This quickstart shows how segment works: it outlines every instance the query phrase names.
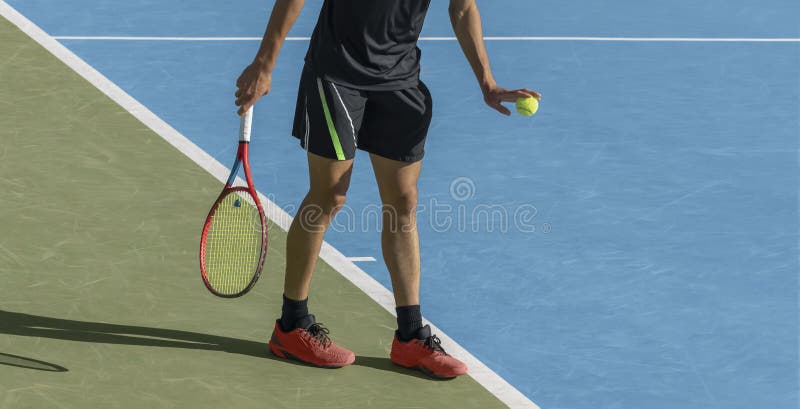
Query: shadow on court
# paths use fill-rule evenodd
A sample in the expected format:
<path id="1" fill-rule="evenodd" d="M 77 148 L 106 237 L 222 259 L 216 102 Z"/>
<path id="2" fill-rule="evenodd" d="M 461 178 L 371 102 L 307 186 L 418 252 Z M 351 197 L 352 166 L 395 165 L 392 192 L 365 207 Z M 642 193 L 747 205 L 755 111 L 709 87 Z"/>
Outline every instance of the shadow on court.
<path id="1" fill-rule="evenodd" d="M 288 364 L 305 365 L 299 362 L 277 358 L 269 352 L 266 343 L 215 335 L 179 330 L 72 320 L 40 316 L 0 310 L 0 333 L 12 335 L 97 343 L 219 351 L 273 360 Z M 424 375 L 412 370 L 396 366 L 386 357 L 357 356 L 355 365 L 427 379 Z M 10 365 L 57 372 L 66 372 L 66 368 L 40 361 L 0 353 L 0 364 Z"/>
<path id="2" fill-rule="evenodd" d="M 17 367 L 37 370 L 51 372 L 67 372 L 68 369 L 56 364 L 17 355 L 9 354 L 0 352 L 0 365 L 12 366 Z"/>

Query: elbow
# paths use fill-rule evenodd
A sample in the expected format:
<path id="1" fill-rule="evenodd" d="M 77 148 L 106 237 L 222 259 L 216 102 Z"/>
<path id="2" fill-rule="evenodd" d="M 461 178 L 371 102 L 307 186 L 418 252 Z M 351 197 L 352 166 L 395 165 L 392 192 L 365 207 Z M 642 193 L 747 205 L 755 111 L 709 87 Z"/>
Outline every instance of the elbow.
<path id="1" fill-rule="evenodd" d="M 466 14 L 468 10 L 467 8 L 463 7 L 456 7 L 452 5 L 448 8 L 449 15 L 452 22 L 460 21 Z"/>
<path id="2" fill-rule="evenodd" d="M 468 17 L 472 13 L 477 11 L 477 4 L 473 1 L 452 1 L 449 6 L 448 10 L 451 22 L 455 23 L 463 20 Z"/>

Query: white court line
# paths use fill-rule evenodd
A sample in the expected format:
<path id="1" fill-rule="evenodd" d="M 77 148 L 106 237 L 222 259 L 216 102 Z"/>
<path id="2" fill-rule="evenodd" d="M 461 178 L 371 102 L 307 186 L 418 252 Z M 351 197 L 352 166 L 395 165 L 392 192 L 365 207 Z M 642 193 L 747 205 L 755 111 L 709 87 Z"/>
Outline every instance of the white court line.
<path id="1" fill-rule="evenodd" d="M 57 40 L 88 40 L 111 41 L 260 41 L 262 37 L 163 37 L 141 36 L 51 36 Z M 287 37 L 286 41 L 306 41 L 311 39 L 308 37 Z"/>
<path id="2" fill-rule="evenodd" d="M 111 81 L 5 2 L 0 0 L 0 14 L 52 54 L 118 104 L 177 149 L 215 177 L 223 184 L 226 180 L 229 169 L 196 145 Z M 451 353 L 468 364 L 470 368 L 469 375 L 496 397 L 511 408 L 540 409 L 533 402 L 434 325 L 430 324 Z M 350 261 L 340 252 L 325 241 L 319 254 L 321 258 L 369 296 L 392 315 L 396 315 L 392 293 L 378 282 Z M 280 228 L 287 231 L 293 218 L 269 199 L 259 193 L 267 215 Z"/>
<path id="3" fill-rule="evenodd" d="M 800 43 L 800 38 L 758 38 L 692 37 L 570 37 L 522 36 L 508 37 L 486 36 L 484 41 L 577 41 L 600 42 L 719 42 L 730 42 L 737 43 L 748 42 L 781 43 L 785 42 Z M 262 37 L 163 37 L 141 36 L 52 36 L 58 40 L 116 41 L 240 41 L 260 41 Z M 456 37 L 420 37 L 420 41 L 456 41 Z M 286 41 L 309 41 L 310 37 L 287 37 Z"/>
<path id="4" fill-rule="evenodd" d="M 374 262 L 377 260 L 373 257 L 367 256 L 363 257 L 347 257 L 347 261 L 348 260 L 352 262 Z"/>

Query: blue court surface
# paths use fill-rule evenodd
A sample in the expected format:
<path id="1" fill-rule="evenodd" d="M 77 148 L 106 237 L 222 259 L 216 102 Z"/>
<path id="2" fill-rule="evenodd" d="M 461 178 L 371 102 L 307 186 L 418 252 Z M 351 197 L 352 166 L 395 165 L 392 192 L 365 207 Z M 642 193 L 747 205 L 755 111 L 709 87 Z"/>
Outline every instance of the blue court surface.
<path id="1" fill-rule="evenodd" d="M 543 409 L 798 408 L 798 141 L 800 134 L 800 41 L 549 41 L 521 38 L 487 42 L 496 78 L 503 87 L 536 89 L 544 96 L 537 116 L 504 118 L 487 107 L 455 40 L 421 40 L 423 78 L 435 98 L 434 115 L 420 183 L 420 227 L 423 256 L 423 314 Z M 12 0 L 7 2 L 53 36 L 208 37 L 203 41 L 62 39 L 62 43 L 214 157 L 227 165 L 235 154 L 234 81 L 259 47 L 256 40 L 218 41 L 218 37 L 261 37 L 272 1 L 209 1 Z M 789 0 L 560 2 L 556 1 L 505 0 L 480 2 L 486 36 L 535 37 L 800 38 L 800 2 Z M 290 133 L 299 76 L 308 41 L 297 39 L 286 42 L 275 72 L 272 93 L 256 106 L 252 148 L 256 185 L 292 215 L 308 187 L 304 153 Z M 347 206 L 326 239 L 348 257 L 375 257 L 358 265 L 389 289 L 390 282 L 381 258 L 376 212 L 379 201 L 367 155 L 358 155 Z M 452 37 L 445 0 L 433 0 L 423 37 Z M 290 37 L 309 37 L 321 2 L 309 0 Z"/>

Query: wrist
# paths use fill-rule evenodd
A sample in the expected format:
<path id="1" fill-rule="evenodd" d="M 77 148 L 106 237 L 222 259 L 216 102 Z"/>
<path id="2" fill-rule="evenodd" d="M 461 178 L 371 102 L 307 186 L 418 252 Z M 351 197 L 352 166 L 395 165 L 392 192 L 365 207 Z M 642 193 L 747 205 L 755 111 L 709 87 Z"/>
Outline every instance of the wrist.
<path id="1" fill-rule="evenodd" d="M 484 78 L 479 80 L 479 85 L 483 93 L 486 93 L 495 88 L 496 88 L 496 83 L 493 78 L 489 77 L 488 78 Z"/>
<path id="2" fill-rule="evenodd" d="M 257 55 L 255 59 L 253 60 L 252 65 L 261 73 L 267 74 L 271 72 L 274 65 L 271 61 L 267 56 Z"/>

